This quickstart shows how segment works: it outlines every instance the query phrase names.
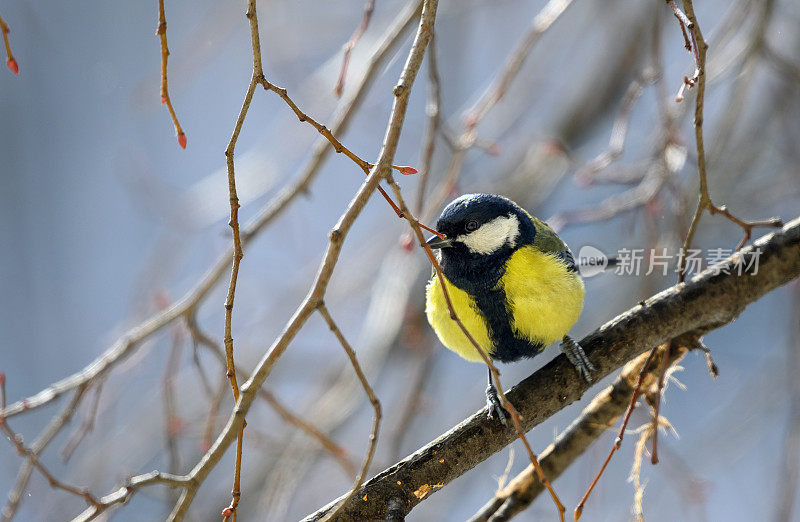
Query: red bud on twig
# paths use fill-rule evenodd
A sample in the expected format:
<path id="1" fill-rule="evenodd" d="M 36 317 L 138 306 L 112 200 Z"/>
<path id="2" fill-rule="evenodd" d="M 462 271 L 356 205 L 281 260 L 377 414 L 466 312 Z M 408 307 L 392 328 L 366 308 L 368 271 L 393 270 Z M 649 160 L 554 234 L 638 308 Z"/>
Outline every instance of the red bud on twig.
<path id="1" fill-rule="evenodd" d="M 408 166 L 394 166 L 394 168 L 404 175 L 410 175 L 417 174 L 418 170 L 412 167 Z"/>
<path id="2" fill-rule="evenodd" d="M 187 139 L 186 135 L 182 132 L 180 132 L 177 137 L 179 145 L 181 146 L 181 148 L 185 149 L 187 145 Z"/>
<path id="3" fill-rule="evenodd" d="M 16 75 L 19 74 L 19 68 L 18 64 L 14 58 L 12 57 L 7 60 L 6 64 L 9 69 Z"/>

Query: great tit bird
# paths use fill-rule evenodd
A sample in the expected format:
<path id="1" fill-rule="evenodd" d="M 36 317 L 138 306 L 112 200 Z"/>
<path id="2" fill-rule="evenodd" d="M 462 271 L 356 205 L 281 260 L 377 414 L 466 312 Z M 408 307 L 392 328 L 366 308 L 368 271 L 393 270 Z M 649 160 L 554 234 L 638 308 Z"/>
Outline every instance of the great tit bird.
<path id="1" fill-rule="evenodd" d="M 439 258 L 448 292 L 455 312 L 485 353 L 493 359 L 505 363 L 535 356 L 555 341 L 561 340 L 562 350 L 584 378 L 591 382 L 590 373 L 594 368 L 579 345 L 567 335 L 583 310 L 584 286 L 569 248 L 546 223 L 534 217 L 508 198 L 492 194 L 467 194 L 452 201 L 443 211 L 435 227 L 445 238 L 434 236 L 426 242 L 433 249 L 440 249 Z M 435 273 L 427 285 L 426 298 L 427 319 L 443 345 L 467 360 L 478 362 L 483 360 L 457 324 L 450 317 L 440 282 Z M 486 391 L 490 416 L 498 415 L 505 425 L 505 416 L 489 371 L 489 385 Z"/>

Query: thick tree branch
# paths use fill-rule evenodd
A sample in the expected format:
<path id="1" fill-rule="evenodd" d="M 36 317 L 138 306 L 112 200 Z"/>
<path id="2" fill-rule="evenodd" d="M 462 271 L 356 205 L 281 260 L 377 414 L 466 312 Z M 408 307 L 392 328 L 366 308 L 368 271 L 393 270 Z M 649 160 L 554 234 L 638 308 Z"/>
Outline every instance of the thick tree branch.
<path id="1" fill-rule="evenodd" d="M 800 276 L 800 217 L 789 223 L 781 230 L 764 237 L 686 282 L 670 287 L 618 316 L 580 341 L 597 369 L 595 376 L 598 380 L 647 350 L 687 333 L 700 335 L 729 323 L 741 313 L 746 306 L 770 291 Z M 511 443 L 516 436 L 496 422 L 488 420 L 484 409 L 405 459 L 368 481 L 344 508 L 337 520 L 383 519 L 389 504 L 395 514 L 406 514 L 426 497 Z M 522 415 L 524 429 L 529 430 L 581 397 L 588 387 L 563 355 L 559 356 L 510 390 L 507 395 Z M 739 275 L 738 264 L 754 255 L 759 255 L 758 272 Z M 342 499 L 338 499 L 305 520 L 320 520 Z"/>
<path id="2" fill-rule="evenodd" d="M 596 395 L 581 413 L 540 455 L 540 463 L 551 481 L 557 478 L 591 446 L 607 429 L 611 428 L 626 411 L 643 365 L 647 362 L 649 354 L 643 353 L 625 365 L 620 375 L 607 387 Z M 527 508 L 544 489 L 531 465 L 514 478 L 471 518 L 469 522 L 499 522 L 509 520 Z M 689 334 L 675 341 L 667 363 L 671 365 L 679 360 L 692 348 L 697 345 L 696 335 Z M 657 384 L 664 353 L 663 347 L 650 362 L 642 383 L 642 389 L 647 390 Z"/>

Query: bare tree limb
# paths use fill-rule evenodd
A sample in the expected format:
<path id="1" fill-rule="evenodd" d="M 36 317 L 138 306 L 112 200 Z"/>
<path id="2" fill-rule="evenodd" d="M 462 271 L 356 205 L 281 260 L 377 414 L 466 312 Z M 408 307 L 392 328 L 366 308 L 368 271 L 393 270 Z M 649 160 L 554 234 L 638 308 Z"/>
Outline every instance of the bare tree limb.
<path id="1" fill-rule="evenodd" d="M 541 463 L 548 477 L 554 479 L 558 477 L 579 457 L 608 429 L 612 427 L 625 412 L 637 382 L 638 376 L 649 355 L 644 353 L 626 364 L 621 373 L 612 384 L 597 394 L 576 419 L 541 454 Z M 471 518 L 469 522 L 481 522 L 485 521 L 498 522 L 508 520 L 528 507 L 531 503 L 544 489 L 530 465 L 514 478 Z M 664 351 L 660 349 L 655 358 L 651 359 L 642 388 L 647 389 L 657 382 Z M 695 336 L 689 335 L 686 342 L 676 341 L 676 346 L 670 353 L 669 364 L 677 362 L 695 342 Z"/>
<path id="2" fill-rule="evenodd" d="M 642 353 L 689 332 L 700 335 L 729 323 L 750 304 L 772 290 L 800 276 L 800 217 L 774 233 L 765 236 L 686 282 L 670 287 L 618 316 L 581 340 L 581 344 L 597 369 L 595 376 L 600 379 Z M 383 519 L 390 502 L 395 514 L 406 514 L 429 495 L 511 443 L 515 437 L 514 433 L 487 419 L 485 408 L 410 456 L 368 481 L 345 507 L 337 520 Z M 588 387 L 563 355 L 559 356 L 510 390 L 507 395 L 522 415 L 524 429 L 529 430 L 581 397 Z M 737 268 L 743 259 L 759 255 L 759 266 L 756 274 L 737 274 Z M 319 520 L 338 504 L 340 498 L 305 519 L 309 521 Z"/>

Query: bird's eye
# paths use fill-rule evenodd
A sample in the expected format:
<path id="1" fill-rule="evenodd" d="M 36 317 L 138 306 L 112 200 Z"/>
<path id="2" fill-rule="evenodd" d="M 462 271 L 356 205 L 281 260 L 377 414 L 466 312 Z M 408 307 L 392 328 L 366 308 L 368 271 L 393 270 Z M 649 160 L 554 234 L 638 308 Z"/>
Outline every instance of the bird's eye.
<path id="1" fill-rule="evenodd" d="M 479 225 L 477 221 L 473 220 L 467 222 L 465 229 L 469 232 L 479 229 Z"/>

